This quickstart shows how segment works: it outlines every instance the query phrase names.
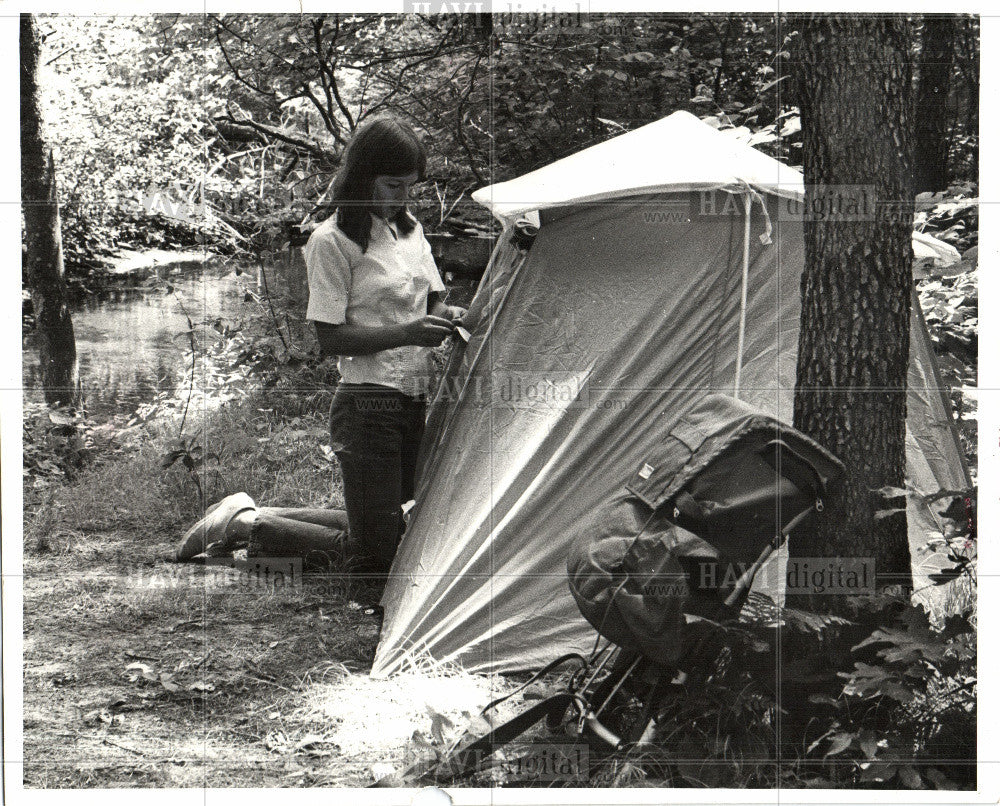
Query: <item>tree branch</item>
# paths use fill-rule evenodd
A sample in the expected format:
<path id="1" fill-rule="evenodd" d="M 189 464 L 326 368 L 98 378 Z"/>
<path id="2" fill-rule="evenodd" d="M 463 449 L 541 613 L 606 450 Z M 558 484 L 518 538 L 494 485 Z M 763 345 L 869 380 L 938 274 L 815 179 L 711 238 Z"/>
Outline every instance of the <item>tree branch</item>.
<path id="1" fill-rule="evenodd" d="M 332 80 L 325 63 L 322 42 L 322 30 L 326 15 L 321 15 L 312 21 L 312 28 L 315 52 L 318 67 L 320 83 L 326 100 L 326 118 L 332 123 L 334 119 L 334 103 L 330 87 Z"/>
<path id="2" fill-rule="evenodd" d="M 478 69 L 484 54 L 480 52 L 472 68 L 468 86 L 459 99 L 456 109 L 456 136 L 468 159 L 470 169 L 478 182 L 485 184 L 486 182 L 476 166 L 473 154 L 463 131 L 463 108 L 474 86 Z"/>
<path id="3" fill-rule="evenodd" d="M 259 94 L 272 97 L 277 101 L 277 94 L 272 90 L 266 90 L 255 84 L 243 78 L 239 70 L 233 63 L 217 29 L 216 32 L 216 39 L 224 59 L 231 72 L 238 82 Z"/>
<path id="4" fill-rule="evenodd" d="M 329 111 L 316 96 L 305 81 L 302 86 L 303 87 L 302 94 L 310 100 L 316 108 L 328 130 L 338 143 L 344 144 L 344 140 L 335 121 L 331 117 Z"/>
<path id="5" fill-rule="evenodd" d="M 316 142 L 279 128 L 259 123 L 249 118 L 238 120 L 230 114 L 215 119 L 223 121 L 237 127 L 245 127 L 259 133 L 304 150 L 323 161 L 332 164 L 338 164 L 340 157 L 339 153 Z"/>
<path id="6" fill-rule="evenodd" d="M 329 61 L 328 67 L 331 89 L 336 100 L 337 104 L 348 123 L 348 127 L 353 130 L 355 126 L 355 122 L 340 93 L 338 84 L 335 74 L 337 60 L 334 56 L 334 44 L 339 36 L 340 28 L 340 17 L 338 13 L 335 17 L 335 24 L 334 35 L 331 39 L 328 55 Z"/>

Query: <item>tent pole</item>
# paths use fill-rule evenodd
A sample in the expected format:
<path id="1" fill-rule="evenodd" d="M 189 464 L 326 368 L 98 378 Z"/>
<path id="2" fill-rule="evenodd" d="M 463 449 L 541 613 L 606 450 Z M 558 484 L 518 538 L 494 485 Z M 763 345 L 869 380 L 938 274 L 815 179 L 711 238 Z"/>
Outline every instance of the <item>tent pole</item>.
<path id="1" fill-rule="evenodd" d="M 733 397 L 739 399 L 745 335 L 747 299 L 748 291 L 749 256 L 749 246 L 752 200 L 750 193 L 743 193 L 745 217 L 741 293 L 739 326 L 734 388 Z"/>

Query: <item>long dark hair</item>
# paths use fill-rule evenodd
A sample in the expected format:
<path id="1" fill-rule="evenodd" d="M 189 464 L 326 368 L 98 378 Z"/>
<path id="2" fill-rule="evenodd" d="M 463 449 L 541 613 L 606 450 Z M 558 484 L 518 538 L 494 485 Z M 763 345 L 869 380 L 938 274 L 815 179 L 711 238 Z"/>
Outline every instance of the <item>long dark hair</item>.
<path id="1" fill-rule="evenodd" d="M 426 166 L 426 152 L 415 132 L 407 125 L 391 117 L 379 117 L 364 124 L 356 130 L 345 151 L 343 165 L 335 180 L 330 207 L 337 212 L 337 224 L 341 230 L 360 246 L 363 252 L 367 250 L 370 238 L 374 178 L 380 175 L 400 176 L 416 172 L 419 181 L 424 178 Z M 393 219 L 401 231 L 406 235 L 414 229 L 416 222 L 404 204 Z"/>

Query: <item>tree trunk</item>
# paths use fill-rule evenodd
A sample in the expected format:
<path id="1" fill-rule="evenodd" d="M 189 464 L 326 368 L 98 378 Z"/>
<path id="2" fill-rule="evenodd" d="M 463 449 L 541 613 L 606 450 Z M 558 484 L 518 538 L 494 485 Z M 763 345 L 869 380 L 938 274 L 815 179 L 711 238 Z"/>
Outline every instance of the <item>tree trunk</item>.
<path id="1" fill-rule="evenodd" d="M 69 308 L 62 251 L 60 222 L 53 157 L 42 136 L 37 81 L 40 45 L 36 24 L 33 15 L 22 14 L 20 18 L 21 167 L 22 203 L 25 232 L 25 262 L 35 317 L 45 401 L 51 405 L 76 405 L 80 391 L 75 340 Z"/>
<path id="2" fill-rule="evenodd" d="M 975 181 L 979 181 L 978 163 L 979 110 L 979 96 L 980 90 L 979 81 L 980 65 L 978 54 L 979 29 L 977 18 L 965 17 L 956 27 L 956 38 L 961 46 L 956 52 L 956 58 L 965 83 L 965 120 L 964 135 L 976 137 L 971 148 L 969 169 Z"/>
<path id="3" fill-rule="evenodd" d="M 925 15 L 920 61 L 915 123 L 915 194 L 926 191 L 935 192 L 946 189 L 948 182 L 948 161 L 949 143 L 947 122 L 949 117 L 948 107 L 955 47 L 955 23 L 953 15 Z"/>
<path id="4" fill-rule="evenodd" d="M 913 202 L 909 126 L 911 83 L 909 26 L 902 16 L 848 14 L 813 16 L 802 22 L 798 95 L 801 111 L 806 195 L 804 228 L 805 256 L 793 423 L 836 454 L 846 465 L 845 482 L 826 502 L 826 510 L 811 534 L 800 530 L 789 540 L 789 564 L 806 557 L 825 558 L 809 567 L 846 566 L 872 557 L 876 585 L 909 591 L 913 585 L 904 512 L 876 521 L 875 511 L 904 504 L 879 498 L 874 491 L 886 486 L 903 487 L 905 463 L 906 384 L 909 350 Z M 844 684 L 835 673 L 852 666 L 851 648 L 871 632 L 871 616 L 853 612 L 845 595 L 816 595 L 788 590 L 785 605 L 814 612 L 832 612 L 857 620 L 852 628 L 826 629 L 819 637 L 786 627 L 780 636 L 779 758 L 800 758 L 836 716 L 832 708 L 810 699 L 811 695 L 835 698 Z"/>
<path id="5" fill-rule="evenodd" d="M 803 26 L 799 97 L 802 116 L 806 211 L 828 211 L 826 217 L 807 214 L 804 224 L 805 260 L 793 423 L 840 457 L 847 467 L 846 482 L 830 502 L 812 541 L 791 544 L 792 556 L 875 558 L 876 583 L 910 590 L 912 582 L 905 513 L 875 520 L 875 511 L 904 505 L 902 501 L 885 501 L 873 492 L 885 486 L 903 487 L 905 464 L 906 383 L 909 355 L 913 201 L 909 124 L 911 100 L 910 27 L 904 16 L 848 14 L 811 16 Z M 810 609 L 842 610 L 842 597 L 828 595 L 809 600 Z"/>

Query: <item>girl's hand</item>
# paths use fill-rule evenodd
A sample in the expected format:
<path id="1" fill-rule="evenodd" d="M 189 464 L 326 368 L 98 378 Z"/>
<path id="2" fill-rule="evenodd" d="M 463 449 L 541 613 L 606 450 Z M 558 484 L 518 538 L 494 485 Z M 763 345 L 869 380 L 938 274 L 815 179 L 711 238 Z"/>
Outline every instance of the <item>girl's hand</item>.
<path id="1" fill-rule="evenodd" d="M 446 310 L 445 317 L 449 319 L 454 323 L 459 324 L 467 312 L 467 309 L 457 306 L 446 306 Z"/>
<path id="2" fill-rule="evenodd" d="M 405 344 L 424 346 L 439 346 L 453 331 L 455 326 L 450 319 L 428 314 L 419 319 L 402 326 Z"/>

